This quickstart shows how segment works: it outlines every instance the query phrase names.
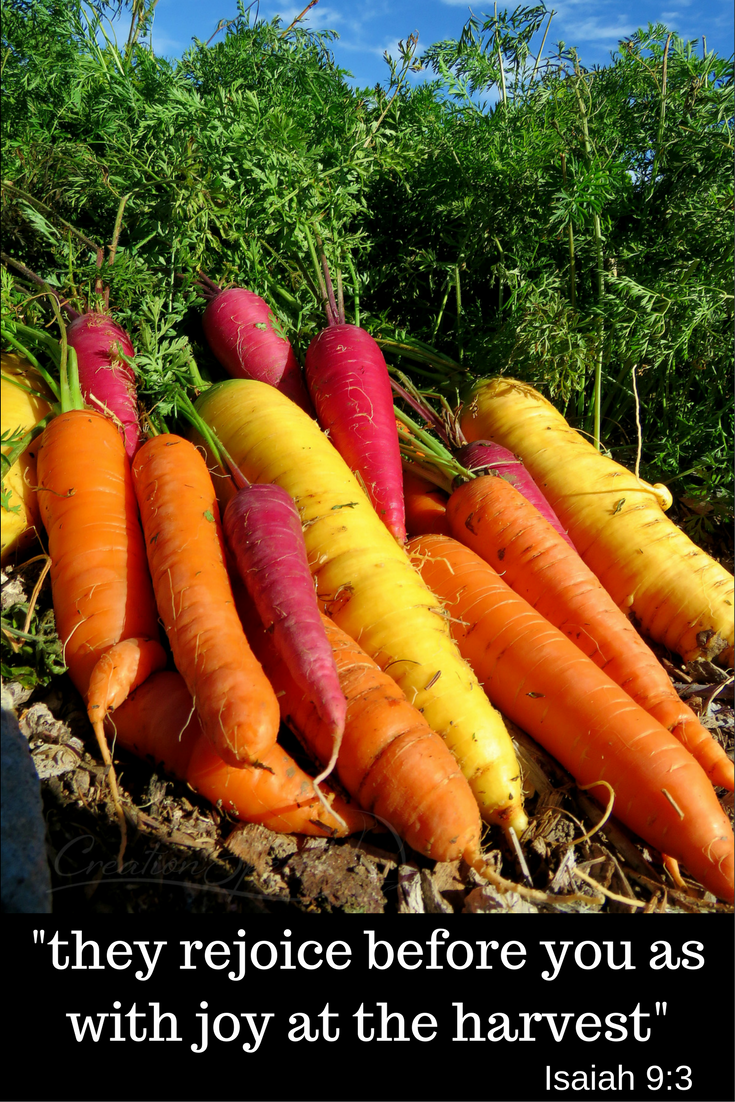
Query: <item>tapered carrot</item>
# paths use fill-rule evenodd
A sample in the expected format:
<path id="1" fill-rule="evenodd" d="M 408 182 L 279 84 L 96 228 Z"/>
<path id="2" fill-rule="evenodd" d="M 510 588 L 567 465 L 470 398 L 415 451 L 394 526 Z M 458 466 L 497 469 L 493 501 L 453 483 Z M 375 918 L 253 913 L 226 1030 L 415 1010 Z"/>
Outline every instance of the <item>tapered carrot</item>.
<path id="1" fill-rule="evenodd" d="M 274 831 L 321 836 L 339 836 L 374 827 L 373 818 L 331 792 L 332 809 L 340 818 L 328 813 L 314 795 L 312 781 L 283 748 L 276 744 L 263 753 L 259 768 L 233 768 L 219 758 L 204 732 L 183 678 L 176 671 L 161 671 L 144 682 L 115 713 L 108 723 L 108 729 L 122 747 L 137 755 L 162 765 L 166 771 L 189 785 L 224 812 L 244 821 L 259 823 Z"/>
<path id="2" fill-rule="evenodd" d="M 606 798 L 600 782 L 607 782 L 615 792 L 614 814 L 645 841 L 681 862 L 709 890 L 722 899 L 733 900 L 733 835 L 731 826 L 703 769 L 676 739 L 634 702 L 603 672 L 505 583 L 495 570 L 466 547 L 449 537 L 429 535 L 410 540 L 408 550 L 427 583 L 445 601 L 454 638 L 465 658 L 471 663 L 488 695 L 498 708 L 551 752 L 581 785 L 598 785 L 601 802 Z"/>
<path id="3" fill-rule="evenodd" d="M 157 606 L 172 649 L 174 661 L 192 695 L 205 732 L 218 754 L 231 765 L 255 764 L 276 741 L 280 720 L 276 697 L 247 642 L 236 612 L 226 566 L 218 503 L 209 473 L 201 453 L 188 441 L 176 435 L 166 434 L 151 438 L 137 453 L 132 468 Z"/>
<path id="4" fill-rule="evenodd" d="M 337 773 L 344 787 L 360 804 L 414 848 L 434 860 L 451 861 L 466 855 L 469 862 L 479 859 L 481 826 L 477 802 L 453 755 L 389 675 L 383 672 L 361 647 L 326 616 L 321 615 L 347 705 L 345 728 L 337 761 Z M 323 765 L 330 760 L 333 741 L 329 725 L 324 722 L 310 696 L 300 688 L 243 594 L 237 592 L 237 602 L 251 643 L 278 695 L 282 717 Z"/>
<path id="5" fill-rule="evenodd" d="M 640 705 L 676 736 L 699 762 L 714 784 L 734 790 L 733 764 L 718 741 L 703 727 L 692 710 L 680 699 L 664 669 L 646 643 L 584 562 L 543 516 L 507 480 L 487 474 L 457 487 L 449 500 L 447 514 L 452 535 L 494 566 L 512 588 L 526 599 L 541 614 L 565 634 Z"/>
<path id="6" fill-rule="evenodd" d="M 72 408 L 52 419 L 41 437 L 37 455 L 38 499 L 48 538 L 52 592 L 57 632 L 63 644 L 63 656 L 73 683 L 84 698 L 104 761 L 110 771 L 110 785 L 123 837 L 119 860 L 125 847 L 125 823 L 111 759 L 103 729 L 103 720 L 147 674 L 166 665 L 166 655 L 159 641 L 158 620 L 128 460 L 122 438 L 113 422 L 100 413 Z"/>

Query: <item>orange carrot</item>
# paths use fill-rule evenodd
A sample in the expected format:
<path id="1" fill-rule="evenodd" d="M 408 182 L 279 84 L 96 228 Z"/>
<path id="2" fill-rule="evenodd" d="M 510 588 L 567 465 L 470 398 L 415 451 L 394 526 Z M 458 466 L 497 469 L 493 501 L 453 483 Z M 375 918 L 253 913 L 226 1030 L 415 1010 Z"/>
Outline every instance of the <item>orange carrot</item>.
<path id="1" fill-rule="evenodd" d="M 430 482 L 403 467 L 403 486 L 407 531 L 409 536 L 431 533 L 449 534 L 449 527 L 446 512 L 447 495 Z"/>
<path id="2" fill-rule="evenodd" d="M 448 537 L 429 535 L 410 540 L 407 549 L 427 584 L 442 598 L 451 617 L 451 631 L 464 657 L 473 666 L 485 691 L 496 706 L 552 753 L 581 785 L 588 785 L 604 804 L 607 795 L 602 782 L 609 784 L 615 793 L 614 814 L 648 843 L 679 861 L 711 892 L 724 900 L 733 900 L 733 832 L 705 772 L 676 739 L 629 698 L 625 692 L 504 582 L 494 569 L 467 547 Z"/>
<path id="3" fill-rule="evenodd" d="M 73 408 L 53 419 L 41 435 L 37 458 L 38 496 L 48 539 L 53 600 L 57 632 L 63 644 L 63 654 L 73 683 L 84 698 L 105 764 L 110 768 L 110 784 L 123 836 L 120 858 L 125 844 L 124 818 L 102 724 L 107 711 L 121 702 L 130 690 L 151 672 L 166 665 L 166 655 L 159 641 L 158 621 L 130 470 L 123 441 L 113 422 L 100 413 Z"/>
<path id="4" fill-rule="evenodd" d="M 147 679 L 108 720 L 108 729 L 122 747 L 138 756 L 161 764 L 167 772 L 183 781 L 223 811 L 245 821 L 259 823 L 274 831 L 322 836 L 336 836 L 372 828 L 374 819 L 338 797 L 333 797 L 332 809 L 340 816 L 344 826 L 319 803 L 312 789 L 312 780 L 277 743 L 262 754 L 260 767 L 233 768 L 219 758 L 205 734 L 183 678 L 176 671 L 162 671 Z"/>
<path id="5" fill-rule="evenodd" d="M 111 647 L 123 640 L 137 638 L 157 640 L 159 633 L 156 610 L 127 456 L 117 429 L 109 419 L 94 411 L 73 410 L 56 416 L 43 432 L 37 458 L 39 502 L 48 537 L 56 627 L 73 683 L 86 696 L 95 664 Z"/>
<path id="6" fill-rule="evenodd" d="M 345 633 L 326 616 L 321 617 L 332 649 L 341 687 L 347 701 L 346 723 L 337 761 L 337 773 L 342 784 L 358 803 L 418 851 L 435 860 L 450 861 L 466 855 L 469 862 L 479 859 L 481 826 L 478 804 L 451 751 L 408 700 L 395 682 Z M 314 702 L 297 684 L 243 593 L 235 592 L 251 643 L 279 697 L 282 717 L 323 765 L 329 761 L 333 742 L 330 727 L 320 717 Z"/>
<path id="7" fill-rule="evenodd" d="M 448 501 L 447 514 L 452 536 L 472 549 L 500 572 L 507 584 L 568 637 L 639 704 L 672 733 L 694 755 L 713 783 L 734 790 L 734 767 L 721 746 L 678 695 L 658 659 L 581 558 L 528 501 L 506 480 L 487 474 L 459 486 Z"/>
<path id="8" fill-rule="evenodd" d="M 169 433 L 151 438 L 136 454 L 132 469 L 156 600 L 176 665 L 194 699 L 204 731 L 220 757 L 231 765 L 256 764 L 276 740 L 280 721 L 278 701 L 248 644 L 236 611 L 226 566 L 218 503 L 209 473 L 201 454 L 189 441 Z"/>

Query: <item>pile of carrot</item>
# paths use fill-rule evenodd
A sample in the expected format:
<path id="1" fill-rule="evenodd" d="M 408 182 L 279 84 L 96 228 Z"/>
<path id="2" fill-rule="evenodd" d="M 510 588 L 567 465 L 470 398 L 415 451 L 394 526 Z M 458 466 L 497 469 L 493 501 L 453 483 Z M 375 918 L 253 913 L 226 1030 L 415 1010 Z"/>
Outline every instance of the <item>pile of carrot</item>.
<path id="1" fill-rule="evenodd" d="M 478 383 L 463 407 L 462 478 L 435 486 L 402 459 L 387 367 L 376 343 L 335 308 L 309 349 L 303 371 L 263 301 L 241 289 L 223 292 L 212 284 L 205 324 L 208 339 L 233 378 L 207 387 L 193 406 L 181 399 L 188 427 L 139 439 L 136 408 L 122 416 L 80 388 L 74 367 L 84 342 L 62 342 L 61 396 L 34 446 L 36 488 L 27 515 L 42 520 L 48 542 L 55 619 L 72 681 L 82 695 L 110 776 L 113 803 L 126 830 L 109 743 L 155 761 L 233 816 L 280 830 L 336 837 L 381 826 L 428 859 L 464 860 L 484 873 L 480 837 L 489 826 L 518 854 L 528 822 L 520 766 L 506 720 L 512 720 L 551 752 L 575 778 L 635 834 L 724 901 L 733 899 L 733 836 L 715 787 L 733 788 L 733 763 L 678 695 L 638 628 L 684 656 L 730 656 L 728 578 L 668 521 L 654 489 L 583 445 L 551 406 L 528 387 L 498 380 Z M 296 733 L 314 764 L 307 774 L 277 741 L 282 722 Z M 108 371 L 132 370 L 129 342 L 123 360 L 107 356 Z M 125 375 L 125 394 L 134 407 L 134 385 Z"/>

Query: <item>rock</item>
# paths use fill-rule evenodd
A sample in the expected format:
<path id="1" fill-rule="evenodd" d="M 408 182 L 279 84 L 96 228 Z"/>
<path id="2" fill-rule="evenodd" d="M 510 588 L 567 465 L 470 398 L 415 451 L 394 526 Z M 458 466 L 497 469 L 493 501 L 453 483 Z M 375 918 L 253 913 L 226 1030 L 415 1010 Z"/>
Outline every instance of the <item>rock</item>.
<path id="1" fill-rule="evenodd" d="M 2 737 L 1 839 L 2 851 L 1 884 L 2 910 L 7 913 L 51 913 L 51 882 L 46 850 L 45 831 L 39 778 L 36 772 L 26 738 L 21 733 L 15 713 L 6 706 L 4 697 L 2 711 Z"/>

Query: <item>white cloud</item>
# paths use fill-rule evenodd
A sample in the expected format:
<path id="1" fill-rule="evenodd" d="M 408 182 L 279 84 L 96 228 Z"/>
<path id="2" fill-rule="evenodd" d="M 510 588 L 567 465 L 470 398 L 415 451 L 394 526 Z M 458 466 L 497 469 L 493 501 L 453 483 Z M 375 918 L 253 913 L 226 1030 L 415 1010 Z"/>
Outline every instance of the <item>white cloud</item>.
<path id="1" fill-rule="evenodd" d="M 606 42 L 616 43 L 621 39 L 631 34 L 637 29 L 638 25 L 635 21 L 618 22 L 613 24 L 602 22 L 597 17 L 585 20 L 574 22 L 573 29 L 575 41 L 584 42 Z"/>
<path id="2" fill-rule="evenodd" d="M 184 42 L 178 39 L 171 37 L 164 32 L 157 31 L 154 24 L 152 35 L 152 44 L 154 53 L 158 56 L 165 57 L 180 56 L 181 52 L 187 49 L 191 46 L 192 42 Z"/>

